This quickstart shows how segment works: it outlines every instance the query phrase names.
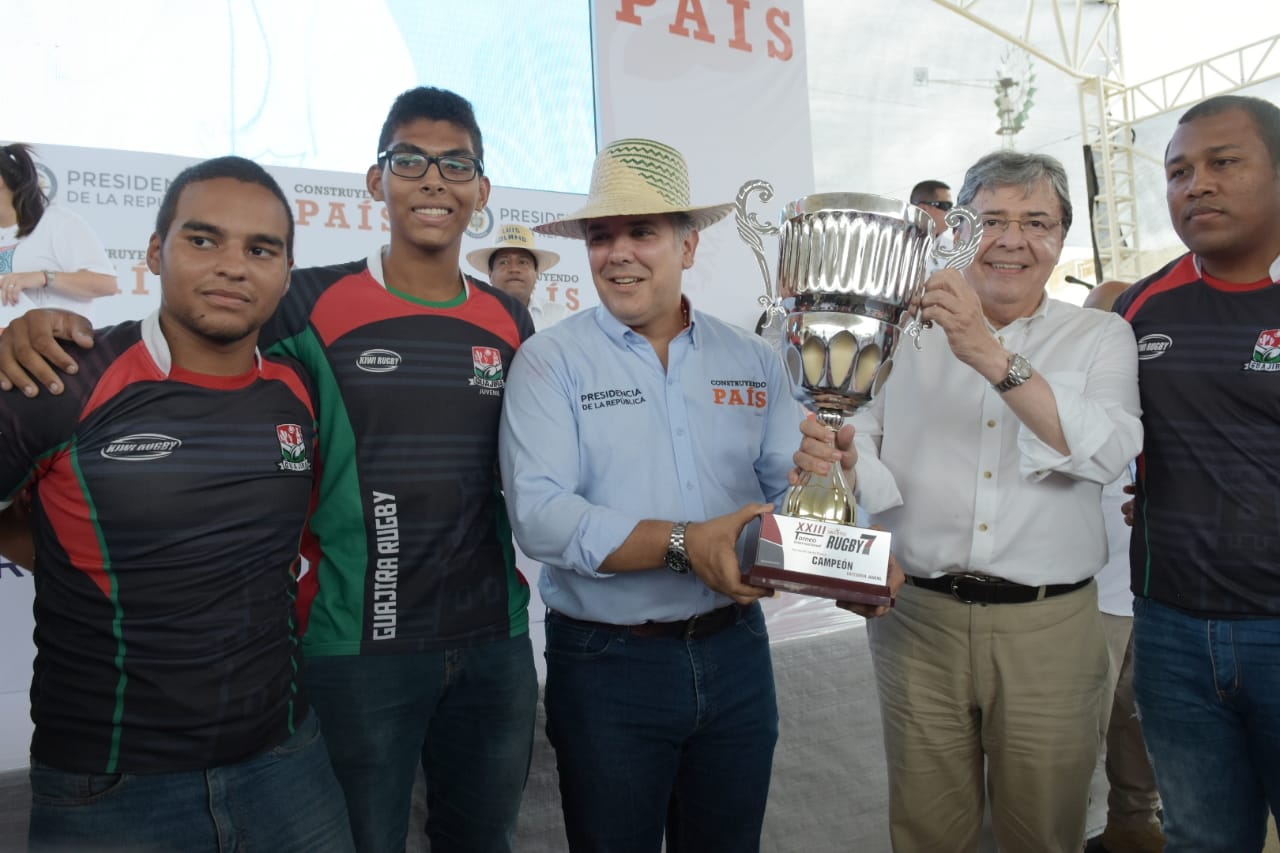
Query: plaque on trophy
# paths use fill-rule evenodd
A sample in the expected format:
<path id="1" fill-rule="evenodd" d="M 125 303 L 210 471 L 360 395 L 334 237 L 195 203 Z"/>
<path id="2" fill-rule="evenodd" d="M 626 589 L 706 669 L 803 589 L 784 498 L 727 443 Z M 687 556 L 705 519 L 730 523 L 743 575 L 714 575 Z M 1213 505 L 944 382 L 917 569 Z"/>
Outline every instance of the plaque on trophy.
<path id="1" fill-rule="evenodd" d="M 736 217 L 739 232 L 755 254 L 765 280 L 765 295 L 760 301 L 780 327 L 780 350 L 796 397 L 829 429 L 838 431 L 845 419 L 872 402 L 890 377 L 894 355 L 904 333 L 919 345 L 919 305 L 928 263 L 962 269 L 976 256 L 982 225 L 971 211 L 956 207 L 945 216 L 948 227 L 967 226 L 953 249 L 942 249 L 931 215 L 911 204 L 868 194 L 844 193 L 814 194 L 787 204 L 780 228 L 760 221 L 746 209 L 750 195 L 757 193 L 767 202 L 774 192 L 767 182 L 756 180 L 743 185 L 738 195 Z M 888 532 L 857 527 L 854 496 L 838 463 L 826 477 L 807 474 L 789 491 L 783 513 L 763 516 L 747 543 L 747 581 L 753 585 L 873 605 L 892 602 L 887 580 L 891 536 Z M 779 235 L 780 245 L 776 290 L 771 282 L 760 236 Z M 783 307 L 783 296 L 795 298 L 790 312 Z"/>

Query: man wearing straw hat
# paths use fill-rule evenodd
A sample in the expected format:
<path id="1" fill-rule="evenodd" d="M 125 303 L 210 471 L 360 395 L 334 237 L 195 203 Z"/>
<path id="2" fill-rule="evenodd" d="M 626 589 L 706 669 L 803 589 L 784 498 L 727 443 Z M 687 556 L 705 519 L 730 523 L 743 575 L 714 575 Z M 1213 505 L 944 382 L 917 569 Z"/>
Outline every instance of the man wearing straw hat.
<path id="1" fill-rule="evenodd" d="M 537 278 L 560 262 L 558 253 L 536 248 L 534 235 L 527 227 L 511 222 L 500 229 L 496 246 L 469 252 L 466 257 L 472 267 L 488 277 L 492 285 L 517 299 L 529 309 L 536 331 L 547 328 L 568 316 L 568 310 L 563 304 L 532 298 Z"/>
<path id="2" fill-rule="evenodd" d="M 600 304 L 530 338 L 513 361 L 500 433 L 500 461 L 514 532 L 525 553 L 544 564 L 539 587 L 547 607 L 547 733 L 556 753 L 569 846 L 571 850 L 660 851 L 665 836 L 669 850 L 748 851 L 758 847 L 778 724 L 767 632 L 758 599 L 767 592 L 743 583 L 735 545 L 744 526 L 782 498 L 800 412 L 791 399 L 778 355 L 755 336 L 696 310 L 681 292 L 682 271 L 693 266 L 700 230 L 722 219 L 733 205 L 691 206 L 687 170 L 679 151 L 647 139 L 611 142 L 597 157 L 586 207 L 566 218 L 538 226 L 538 232 L 584 239 Z"/>

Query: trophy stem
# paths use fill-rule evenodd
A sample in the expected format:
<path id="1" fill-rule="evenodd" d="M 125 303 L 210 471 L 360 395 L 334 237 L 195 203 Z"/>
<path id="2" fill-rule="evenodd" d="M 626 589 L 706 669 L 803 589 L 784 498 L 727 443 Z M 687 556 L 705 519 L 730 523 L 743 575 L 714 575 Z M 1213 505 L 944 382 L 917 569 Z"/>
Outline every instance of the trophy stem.
<path id="1" fill-rule="evenodd" d="M 799 484 L 789 489 L 784 514 L 794 517 L 827 521 L 839 524 L 853 524 L 856 517 L 856 506 L 853 496 L 853 490 L 848 486 L 841 464 L 832 464 L 829 474 L 819 475 L 808 472 L 802 473 Z M 843 423 L 843 417 L 839 411 L 820 409 L 817 414 L 818 420 L 834 433 Z"/>

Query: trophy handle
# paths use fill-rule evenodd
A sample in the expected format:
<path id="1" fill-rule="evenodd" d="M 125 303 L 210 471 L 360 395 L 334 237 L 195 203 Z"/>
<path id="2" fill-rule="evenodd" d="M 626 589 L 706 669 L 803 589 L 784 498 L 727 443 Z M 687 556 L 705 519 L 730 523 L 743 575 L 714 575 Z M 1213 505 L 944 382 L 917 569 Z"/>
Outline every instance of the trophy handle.
<path id="1" fill-rule="evenodd" d="M 930 250 L 930 256 L 940 268 L 964 269 L 975 259 L 983 234 L 983 228 L 977 215 L 967 208 L 956 207 L 948 211 L 944 219 L 947 226 L 954 229 L 963 224 L 968 224 L 968 238 L 949 249 L 942 248 L 936 241 Z M 913 339 L 913 344 L 918 351 L 922 349 L 920 338 L 922 330 L 932 323 L 922 323 L 918 318 L 921 309 L 917 308 L 905 330 L 907 335 Z"/>
<path id="2" fill-rule="evenodd" d="M 744 183 L 738 192 L 735 202 L 735 221 L 740 238 L 747 244 L 756 258 L 765 286 L 765 294 L 757 299 L 767 312 L 766 326 L 772 325 L 776 318 L 786 314 L 779 297 L 775 292 L 767 261 L 764 253 L 762 235 L 771 236 L 779 234 L 779 228 L 771 223 L 760 221 L 755 213 L 748 211 L 747 204 L 751 195 L 758 193 L 762 201 L 769 202 L 774 194 L 772 184 L 761 179 L 753 179 Z"/>
<path id="3" fill-rule="evenodd" d="M 965 223 L 969 224 L 968 238 L 949 249 L 942 249 L 936 241 L 931 249 L 931 257 L 939 262 L 940 267 L 958 269 L 966 268 L 975 258 L 983 233 L 983 229 L 977 214 L 966 208 L 957 207 L 947 212 L 944 220 L 947 226 L 954 229 Z"/>

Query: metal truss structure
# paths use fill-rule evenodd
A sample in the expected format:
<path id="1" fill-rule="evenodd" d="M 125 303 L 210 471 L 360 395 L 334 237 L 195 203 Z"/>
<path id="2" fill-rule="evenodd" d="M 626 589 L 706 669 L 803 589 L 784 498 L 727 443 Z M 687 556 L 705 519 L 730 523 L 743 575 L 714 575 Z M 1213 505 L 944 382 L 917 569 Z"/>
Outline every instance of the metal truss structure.
<path id="1" fill-rule="evenodd" d="M 1098 281 L 1113 279 L 1133 281 L 1142 276 L 1135 164 L 1142 155 L 1134 146 L 1134 123 L 1187 107 L 1207 97 L 1228 93 L 1280 76 L 1280 35 L 1272 36 L 1135 85 L 1124 82 L 1117 0 L 1021 0 L 1022 10 L 1016 0 L 933 0 L 936 4 L 963 16 L 1078 81 L 1083 140 L 1093 153 L 1097 191 L 1092 217 Z"/>

